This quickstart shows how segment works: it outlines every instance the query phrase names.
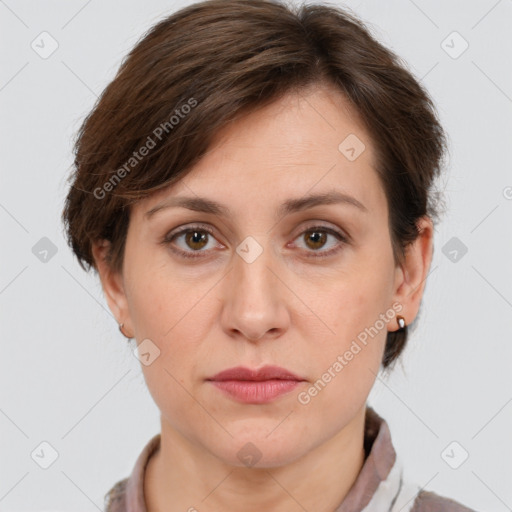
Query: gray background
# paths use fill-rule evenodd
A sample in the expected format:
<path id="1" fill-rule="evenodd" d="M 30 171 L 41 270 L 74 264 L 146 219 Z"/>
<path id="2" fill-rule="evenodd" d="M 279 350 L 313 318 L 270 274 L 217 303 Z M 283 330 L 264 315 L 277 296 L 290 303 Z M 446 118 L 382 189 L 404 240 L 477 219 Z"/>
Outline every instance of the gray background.
<path id="1" fill-rule="evenodd" d="M 141 449 L 159 429 L 159 413 L 146 388 L 133 348 L 120 334 L 94 274 L 84 274 L 64 242 L 60 219 L 72 157 L 72 138 L 99 94 L 113 77 L 123 57 L 147 29 L 165 15 L 190 2 L 153 1 L 26 1 L 0 0 L 1 63 L 0 68 L 1 146 L 0 227 L 2 235 L 0 270 L 1 355 L 0 360 L 0 511 L 94 511 L 103 508 L 103 496 L 117 480 L 128 476 Z M 442 122 L 450 135 L 450 156 L 444 184 L 448 210 L 436 230 L 434 256 L 418 324 L 404 355 L 403 362 L 387 380 L 379 375 L 369 401 L 389 423 L 393 441 L 410 480 L 481 511 L 512 511 L 512 381 L 511 377 L 512 347 L 512 175 L 509 157 L 512 127 L 512 0 L 453 1 L 371 0 L 344 2 L 369 24 L 377 37 L 405 59 L 413 73 L 424 82 L 437 104 Z M 46 440 L 59 454 L 49 469 L 44 469 L 30 456 Z M 457 470 L 449 466 L 441 454 L 452 441 L 459 443 L 450 455 L 452 466 L 466 449 L 470 456 Z M 30 44 L 50 50 L 52 41 L 42 33 L 46 30 L 59 45 L 53 54 L 43 59 Z M 41 252 L 53 246 L 55 254 Z M 470 47 L 460 55 L 466 40 Z"/>

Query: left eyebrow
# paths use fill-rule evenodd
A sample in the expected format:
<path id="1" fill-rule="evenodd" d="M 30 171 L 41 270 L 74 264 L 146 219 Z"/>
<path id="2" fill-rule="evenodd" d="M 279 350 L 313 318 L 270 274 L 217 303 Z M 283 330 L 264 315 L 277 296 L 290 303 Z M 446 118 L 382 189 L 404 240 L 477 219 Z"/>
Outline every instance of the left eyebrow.
<path id="1" fill-rule="evenodd" d="M 295 199 L 290 199 L 284 202 L 276 212 L 276 216 L 279 217 L 310 208 L 321 205 L 336 204 L 343 204 L 353 206 L 359 209 L 363 212 L 367 213 L 368 209 L 358 200 L 352 196 L 338 191 L 332 191 L 318 194 L 313 194 Z"/>
<path id="2" fill-rule="evenodd" d="M 304 197 L 289 199 L 282 204 L 276 211 L 276 218 L 296 212 L 302 211 L 319 205 L 340 204 L 351 205 L 366 213 L 368 212 L 367 207 L 354 197 L 338 191 L 331 191 L 318 194 L 312 194 Z M 231 215 L 231 211 L 227 206 L 210 199 L 201 197 L 193 197 L 177 196 L 168 199 L 152 208 L 143 215 L 147 220 L 159 211 L 169 208 L 176 207 L 180 207 L 199 212 L 213 214 L 226 217 Z"/>

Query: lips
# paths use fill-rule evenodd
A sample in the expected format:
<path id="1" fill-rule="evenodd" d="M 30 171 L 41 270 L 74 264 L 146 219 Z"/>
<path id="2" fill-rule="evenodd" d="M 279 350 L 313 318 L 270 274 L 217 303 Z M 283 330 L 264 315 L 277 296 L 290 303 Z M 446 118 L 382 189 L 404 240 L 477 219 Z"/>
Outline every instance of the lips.
<path id="1" fill-rule="evenodd" d="M 304 381 L 305 379 L 283 368 L 276 366 L 267 365 L 257 370 L 240 366 L 221 371 L 212 377 L 205 380 L 222 382 L 225 381 L 256 381 L 279 380 Z"/>
<path id="2" fill-rule="evenodd" d="M 288 394 L 299 386 L 305 380 L 297 375 L 281 367 L 267 365 L 257 370 L 244 367 L 237 367 L 225 370 L 206 380 L 210 382 L 216 388 L 232 399 L 245 404 L 264 404 L 276 400 L 277 398 Z"/>

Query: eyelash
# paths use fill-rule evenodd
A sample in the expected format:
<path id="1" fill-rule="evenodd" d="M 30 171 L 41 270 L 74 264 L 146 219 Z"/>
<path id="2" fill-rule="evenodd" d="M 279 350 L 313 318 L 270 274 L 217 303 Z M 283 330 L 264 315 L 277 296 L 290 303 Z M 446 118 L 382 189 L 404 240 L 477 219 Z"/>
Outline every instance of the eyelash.
<path id="1" fill-rule="evenodd" d="M 327 251 L 306 251 L 313 253 L 306 257 L 319 258 L 323 258 L 331 256 L 340 251 L 344 245 L 349 243 L 349 238 L 340 232 L 326 226 L 312 226 L 301 232 L 296 238 L 298 238 L 306 233 L 317 232 L 323 232 L 328 233 L 336 237 L 340 242 L 336 247 Z M 192 225 L 178 231 L 167 234 L 164 238 L 161 243 L 167 246 L 171 246 L 173 240 L 186 233 L 196 231 L 205 232 L 214 237 L 213 229 L 206 225 Z M 204 256 L 200 254 L 206 252 L 201 250 L 195 251 L 185 251 L 171 247 L 171 250 L 177 254 L 185 258 L 192 259 L 203 258 Z"/>

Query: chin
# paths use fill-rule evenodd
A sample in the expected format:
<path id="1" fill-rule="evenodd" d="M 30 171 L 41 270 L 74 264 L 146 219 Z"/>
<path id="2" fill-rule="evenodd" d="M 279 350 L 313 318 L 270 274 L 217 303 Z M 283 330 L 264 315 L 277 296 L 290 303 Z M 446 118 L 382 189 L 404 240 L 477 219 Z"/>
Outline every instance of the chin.
<path id="1" fill-rule="evenodd" d="M 260 436 L 255 435 L 251 436 L 234 437 L 231 441 L 228 446 L 219 447 L 217 444 L 212 451 L 214 455 L 229 465 L 241 468 L 250 468 L 259 469 L 280 467 L 290 464 L 305 454 L 304 444 L 290 436 L 287 438 L 287 442 L 283 444 L 283 440 L 278 438 L 271 440 L 265 434 Z M 301 446 L 300 450 L 296 447 Z M 233 446 L 237 447 L 233 450 Z"/>

